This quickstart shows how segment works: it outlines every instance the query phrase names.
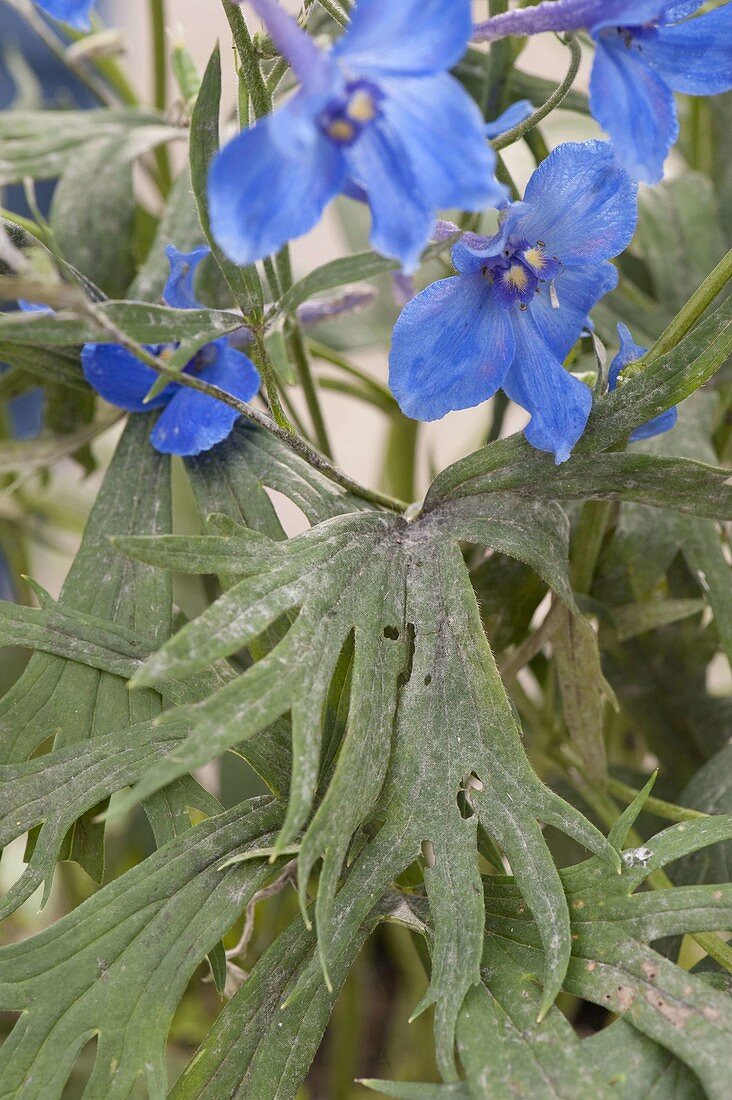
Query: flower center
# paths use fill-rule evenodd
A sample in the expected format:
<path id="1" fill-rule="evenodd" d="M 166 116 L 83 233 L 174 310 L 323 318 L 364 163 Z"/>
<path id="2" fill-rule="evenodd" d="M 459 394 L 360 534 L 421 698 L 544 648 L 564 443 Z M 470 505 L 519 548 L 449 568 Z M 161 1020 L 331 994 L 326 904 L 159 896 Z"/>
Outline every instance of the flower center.
<path id="1" fill-rule="evenodd" d="M 524 238 L 509 238 L 501 254 L 488 260 L 483 268 L 483 275 L 492 285 L 501 304 L 511 306 L 518 303 L 521 309 L 525 310 L 536 294 L 540 292 L 542 283 L 552 282 L 561 271 L 561 263 L 557 257 L 550 257 L 546 252 L 546 247 L 543 241 L 538 241 L 534 244 Z"/>
<path id="2" fill-rule="evenodd" d="M 319 124 L 322 131 L 336 144 L 347 146 L 353 145 L 364 129 L 380 115 L 380 103 L 384 96 L 377 86 L 367 80 L 355 80 L 347 84 L 343 95 L 331 101 L 320 115 Z"/>

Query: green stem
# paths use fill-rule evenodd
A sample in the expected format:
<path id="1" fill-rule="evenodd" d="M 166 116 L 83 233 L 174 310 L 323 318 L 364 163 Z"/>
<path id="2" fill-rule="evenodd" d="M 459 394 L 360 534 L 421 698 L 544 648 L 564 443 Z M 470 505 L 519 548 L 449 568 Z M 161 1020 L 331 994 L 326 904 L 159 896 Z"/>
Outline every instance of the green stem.
<path id="1" fill-rule="evenodd" d="M 677 822 L 690 821 L 710 816 L 702 812 L 681 806 L 650 796 L 645 801 L 644 809 L 666 820 Z M 639 793 L 639 791 L 620 781 L 609 777 L 606 782 L 606 787 L 611 794 L 628 804 L 632 803 Z"/>
<path id="2" fill-rule="evenodd" d="M 296 434 L 295 430 L 283 408 L 281 402 L 274 369 L 268 354 L 261 334 L 255 334 L 255 342 L 258 353 L 258 363 L 273 418 L 279 427 L 289 433 Z"/>
<path id="3" fill-rule="evenodd" d="M 246 85 L 255 117 L 258 118 L 270 112 L 272 104 L 271 96 L 263 77 L 259 58 L 240 7 L 229 0 L 222 0 L 222 5 L 231 29 L 235 45 L 240 61 L 240 77 Z"/>
<path id="4" fill-rule="evenodd" d="M 165 0 L 150 0 L 150 12 L 154 85 L 154 104 L 159 111 L 166 112 L 168 99 L 168 64 L 166 42 L 166 23 Z M 167 146 L 163 145 L 156 148 L 155 155 L 160 190 L 163 197 L 168 197 L 172 184 L 172 173 Z"/>
<path id="5" fill-rule="evenodd" d="M 388 388 L 345 358 L 341 354 L 316 340 L 308 341 L 311 354 L 317 358 L 336 367 L 360 381 L 367 389 L 371 390 L 379 404 L 392 413 L 398 411 L 398 405 L 391 392 Z"/>
<path id="6" fill-rule="evenodd" d="M 329 457 L 333 457 L 325 422 L 319 400 L 316 383 L 313 377 L 306 345 L 297 319 L 294 317 L 288 326 L 288 345 L 297 370 L 308 408 L 318 446 Z M 284 295 L 290 290 L 293 284 L 293 278 L 289 246 L 285 245 L 277 255 L 275 261 L 280 285 Z"/>
<path id="7" fill-rule="evenodd" d="M 315 381 L 311 369 L 306 347 L 301 330 L 297 324 L 293 324 L 287 338 L 288 346 L 298 374 L 305 398 L 315 434 L 316 441 L 320 449 L 327 457 L 332 458 L 332 451 L 325 422 L 319 400 Z"/>
<path id="8" fill-rule="evenodd" d="M 332 481 L 360 498 L 402 515 L 407 510 L 407 503 L 366 487 L 339 469 L 289 428 L 280 427 L 269 415 L 242 401 L 216 386 L 206 382 L 197 375 L 183 373 L 152 354 L 142 345 L 128 336 L 96 308 L 96 304 L 79 295 L 72 304 L 68 300 L 64 304 L 72 307 L 77 314 L 91 320 L 110 338 L 110 342 L 122 345 L 144 363 L 160 374 L 176 382 L 220 401 L 274 436 L 310 465 Z M 263 359 L 269 362 L 265 352 Z"/>
<path id="9" fill-rule="evenodd" d="M 43 236 L 43 229 L 34 221 L 7 209 L 0 207 L 0 218 L 18 225 L 35 238 L 41 240 Z"/>
<path id="10" fill-rule="evenodd" d="M 643 360 L 639 361 L 640 369 L 643 369 L 670 352 L 689 332 L 718 295 L 732 278 L 732 249 L 730 249 L 693 295 L 689 299 L 649 351 Z"/>
<path id="11" fill-rule="evenodd" d="M 486 439 L 486 444 L 489 444 L 499 439 L 501 434 L 510 402 L 502 390 L 498 390 L 493 399 L 491 424 Z"/>
<path id="12" fill-rule="evenodd" d="M 411 501 L 416 498 L 416 459 L 420 424 L 400 414 L 392 419 L 383 466 L 382 483 L 385 489 L 403 499 Z"/>
<path id="13" fill-rule="evenodd" d="M 509 76 L 514 60 L 514 46 L 510 39 L 505 39 L 492 46 L 486 57 L 486 69 L 485 86 L 481 104 L 485 118 L 492 119 L 498 116 L 504 104 L 504 98 Z M 508 8 L 508 0 L 489 0 L 489 13 L 491 17 L 506 12 Z"/>
<path id="14" fill-rule="evenodd" d="M 157 109 L 163 112 L 167 109 L 168 93 L 168 74 L 167 69 L 166 28 L 165 0 L 150 0 L 150 11 L 153 57 L 154 89 L 154 102 Z"/>
<path id="15" fill-rule="evenodd" d="M 520 140 L 563 102 L 574 84 L 579 68 L 582 54 L 580 44 L 574 36 L 568 36 L 563 43 L 569 47 L 571 54 L 569 68 L 564 79 L 547 101 L 525 120 L 492 142 L 493 148 L 498 152 Z"/>
<path id="16" fill-rule="evenodd" d="M 572 536 L 570 557 L 571 561 L 571 578 L 574 591 L 583 595 L 590 592 L 601 548 L 613 505 L 610 501 L 586 501 L 582 508 L 579 519 Z"/>
<path id="17" fill-rule="evenodd" d="M 496 157 L 496 178 L 502 183 L 508 187 L 514 201 L 520 201 L 521 196 L 518 188 L 510 174 L 506 165 L 502 157 L 497 152 Z"/>

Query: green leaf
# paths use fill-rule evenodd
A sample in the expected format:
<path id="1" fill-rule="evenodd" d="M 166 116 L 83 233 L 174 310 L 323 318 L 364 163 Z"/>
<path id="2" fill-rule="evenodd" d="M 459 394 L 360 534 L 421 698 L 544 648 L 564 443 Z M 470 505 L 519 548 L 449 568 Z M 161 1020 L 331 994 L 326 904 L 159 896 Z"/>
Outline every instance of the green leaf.
<path id="1" fill-rule="evenodd" d="M 528 499 L 581 500 L 622 499 L 719 519 L 729 518 L 732 513 L 732 488 L 727 471 L 686 459 L 635 453 L 609 453 L 598 456 L 577 455 L 557 469 L 548 457 L 535 452 L 519 461 L 511 461 L 510 451 L 525 450 L 521 445 L 513 446 L 513 439 L 489 446 L 450 467 L 435 479 L 426 499 L 425 510 L 431 510 L 437 502 L 508 490 Z"/>
<path id="2" fill-rule="evenodd" d="M 122 298 L 135 271 L 134 240 L 135 203 L 133 193 L 132 164 L 115 137 L 90 143 L 77 151 L 72 162 L 67 166 L 54 191 L 49 220 L 57 243 L 63 256 L 88 277 L 111 298 Z"/>
<path id="3" fill-rule="evenodd" d="M 51 348 L 37 347 L 30 348 L 0 340 L 0 361 L 24 372 L 44 382 L 59 383 L 83 393 L 88 393 L 88 387 L 83 377 L 78 351 L 63 351 Z"/>
<path id="4" fill-rule="evenodd" d="M 706 607 L 704 600 L 682 599 L 660 599 L 639 603 L 628 604 L 612 609 L 612 617 L 617 633 L 618 640 L 623 641 L 641 634 L 701 613 Z"/>
<path id="5" fill-rule="evenodd" d="M 0 473 L 25 472 L 46 467 L 66 456 L 72 454 L 90 442 L 114 423 L 121 416 L 118 410 L 106 410 L 91 423 L 69 433 L 57 434 L 45 431 L 31 440 L 4 442 L 0 442 Z"/>
<path id="6" fill-rule="evenodd" d="M 196 729 L 170 760 L 153 768 L 136 789 L 138 798 L 223 751 L 235 740 L 250 738 L 288 712 L 292 717 L 294 756 L 289 808 L 279 845 L 288 845 L 307 819 L 316 789 L 326 695 L 344 647 L 355 631 L 351 700 L 345 737 L 331 781 L 300 847 L 300 881 L 303 888 L 316 861 L 323 859 L 316 911 L 322 960 L 327 969 L 339 959 L 339 938 L 368 917 L 375 896 L 420 855 L 423 841 L 432 844 L 437 862 L 424 873 L 438 926 L 429 1003 L 437 1000 L 440 1060 L 448 1073 L 452 1064 L 452 1032 L 465 991 L 477 981 L 482 920 L 476 865 L 476 830 L 479 819 L 503 846 L 541 923 L 548 947 L 545 1008 L 551 1003 L 569 954 L 569 927 L 559 880 L 535 820 L 551 822 L 612 860 L 605 840 L 575 811 L 539 783 L 526 761 L 514 717 L 483 635 L 475 599 L 456 542 L 461 538 L 483 539 L 538 563 L 542 550 L 561 580 L 559 547 L 566 544 L 566 520 L 562 516 L 561 537 L 549 550 L 537 509 L 510 524 L 507 518 L 512 502 L 496 494 L 495 528 L 491 524 L 493 497 L 486 497 L 484 511 L 473 526 L 451 505 L 412 524 L 372 511 L 337 517 L 284 544 L 227 524 L 221 534 L 195 539 L 124 539 L 117 544 L 143 560 L 179 570 L 216 573 L 241 580 L 148 661 L 137 682 L 149 684 L 187 676 L 250 644 L 285 614 L 300 611 L 281 641 L 241 677 L 191 713 Z M 341 900 L 335 894 L 352 833 L 374 812 L 378 799 L 382 828 L 351 869 Z M 470 791 L 475 813 L 468 821 L 459 812 L 458 793 L 473 773 L 478 777 Z M 349 915 L 345 925 L 335 916 L 342 906 Z M 437 731 L 425 741 L 417 732 L 428 729 Z M 445 732 L 459 729 L 457 745 Z M 455 907 L 456 892 L 465 900 Z"/>
<path id="7" fill-rule="evenodd" d="M 683 804 L 710 814 L 727 814 L 732 812 L 732 746 L 726 746 L 702 767 L 679 795 Z M 675 883 L 685 885 L 715 882 L 729 882 L 732 878 L 732 843 L 726 842 L 692 853 L 674 866 L 671 873 Z"/>
<path id="8" fill-rule="evenodd" d="M 604 739 L 604 704 L 606 699 L 617 706 L 614 693 L 604 677 L 596 632 L 586 619 L 563 609 L 560 621 L 552 636 L 553 653 L 562 699 L 563 716 L 573 744 L 590 779 L 601 782 L 607 772 L 607 761 Z"/>
<path id="9" fill-rule="evenodd" d="M 203 236 L 191 187 L 190 172 L 185 168 L 176 179 L 156 231 L 154 239 L 145 260 L 130 286 L 127 296 L 134 300 L 155 301 L 161 298 L 171 267 L 165 254 L 166 247 L 172 244 L 182 251 L 189 251 L 202 243 Z"/>
<path id="10" fill-rule="evenodd" d="M 144 1076 L 151 1100 L 163 1100 L 166 1093 L 165 1040 L 175 1009 L 198 963 L 211 951 L 245 908 L 250 898 L 278 869 L 264 861 L 252 860 L 221 869 L 228 856 L 247 848 L 265 846 L 281 822 L 280 809 L 265 800 L 254 800 L 209 820 L 172 841 L 42 933 L 23 943 L 0 948 L 0 995 L 3 1005 L 23 1015 L 0 1050 L 0 1078 L 3 1097 L 16 1096 L 22 1091 L 29 1100 L 57 1100 L 76 1059 L 93 1034 L 99 1037 L 93 1072 L 84 1092 L 88 1100 L 121 1100 L 128 1097 L 138 1076 Z"/>
<path id="11" fill-rule="evenodd" d="M 572 919 L 572 956 L 563 985 L 567 991 L 608 1008 L 681 1060 L 698 1076 L 711 1100 L 725 1097 L 730 1057 L 724 1054 L 732 1027 L 732 1008 L 728 997 L 672 963 L 646 945 L 666 935 L 727 927 L 732 913 L 732 892 L 728 884 L 634 892 L 653 871 L 712 843 L 732 837 L 732 817 L 718 817 L 675 825 L 649 840 L 645 848 L 623 852 L 623 875 L 614 877 L 596 859 L 561 872 Z M 484 880 L 486 901 L 487 961 L 496 936 L 516 966 L 529 973 L 540 963 L 537 932 L 524 907 L 520 892 L 509 880 L 497 876 Z M 615 841 L 621 843 L 641 804 L 624 814 L 624 827 L 616 832 Z M 628 1069 L 621 1061 L 618 1072 Z"/>
<path id="12" fill-rule="evenodd" d="M 382 913 L 384 906 L 377 906 L 373 916 L 353 937 L 348 950 L 332 975 L 332 990 L 328 990 L 322 977 L 310 996 L 286 1005 L 287 996 L 303 969 L 316 953 L 315 935 L 306 929 L 299 916 L 280 934 L 256 964 L 245 982 L 225 1007 L 170 1094 L 170 1100 L 216 1100 L 225 1095 L 265 1097 L 269 1100 L 291 1100 L 304 1080 L 348 972 L 360 948 Z"/>
<path id="13" fill-rule="evenodd" d="M 69 311 L 60 311 L 53 314 L 35 313 L 12 313 L 0 314 L 0 339 L 27 346 L 50 345 L 57 347 L 74 346 L 90 342 L 115 343 L 115 336 L 103 325 L 105 321 L 128 337 L 142 344 L 153 344 L 185 342 L 186 346 L 199 347 L 220 337 L 236 331 L 243 326 L 243 317 L 233 312 L 209 310 L 181 310 L 159 305 L 122 301 L 110 301 L 95 305 L 100 321 L 91 316 L 82 318 Z"/>
<path id="14" fill-rule="evenodd" d="M 66 169 L 78 162 L 80 151 L 90 143 L 104 141 L 115 146 L 119 157 L 129 162 L 161 144 L 183 136 L 181 131 L 169 125 L 163 115 L 129 108 L 90 112 L 86 110 L 64 111 L 5 111 L 0 118 L 0 185 L 22 182 L 25 178 L 50 179 L 62 175 Z"/>
<path id="15" fill-rule="evenodd" d="M 34 623 L 68 612 L 77 619 L 103 620 L 117 643 L 132 631 L 148 652 L 170 633 L 172 610 L 171 583 L 166 576 L 122 559 L 110 545 L 109 535 L 136 532 L 164 532 L 170 523 L 169 460 L 153 450 L 147 441 L 152 418 L 139 415 L 130 419 L 88 522 L 83 543 L 65 583 L 56 613 L 48 606 L 40 613 L 10 605 L 5 614 L 25 625 L 8 631 L 9 639 L 20 644 L 39 642 L 44 629 L 34 632 Z M 156 718 L 162 706 L 159 694 L 149 690 L 131 698 L 124 678 L 79 663 L 62 655 L 35 654 L 23 675 L 0 702 L 0 760 L 8 764 L 27 759 L 51 736 L 57 749 L 76 744 Z M 103 876 L 103 826 L 94 820 L 98 811 L 91 811 L 75 823 L 62 857 L 76 859 L 98 880 Z M 175 835 L 175 823 L 164 808 L 164 799 L 148 806 L 161 835 Z M 62 627 L 59 632 L 61 647 L 75 644 Z M 138 492 L 141 483 L 147 488 L 143 495 Z"/>
<path id="16" fill-rule="evenodd" d="M 400 264 L 372 251 L 366 251 L 332 261 L 316 269 L 294 284 L 276 305 L 276 313 L 293 314 L 297 308 L 316 294 L 353 283 L 370 279 L 389 272 L 400 270 Z M 448 250 L 453 242 L 449 240 L 430 246 L 425 252 L 422 259 L 424 263 Z"/>
<path id="17" fill-rule="evenodd" d="M 221 92 L 221 63 L 218 43 L 212 54 L 205 72 L 192 115 L 189 152 L 191 184 L 202 231 L 222 274 L 232 293 L 235 302 L 243 309 L 246 304 L 248 312 L 260 310 L 263 302 L 263 292 L 255 267 L 241 268 L 228 259 L 218 245 L 212 234 L 208 209 L 207 189 L 210 165 L 219 149 L 219 123 Z"/>
<path id="18" fill-rule="evenodd" d="M 186 732 L 186 726 L 171 724 L 157 728 L 152 722 L 143 722 L 86 742 L 59 748 L 36 759 L 24 763 L 0 766 L 0 786 L 3 791 L 2 813 L 0 817 L 0 848 L 37 826 L 41 826 L 30 861 L 22 875 L 5 894 L 0 902 L 0 917 L 5 917 L 26 900 L 45 879 L 48 888 L 65 836 L 75 823 L 113 793 L 140 778 L 152 761 L 170 751 Z M 190 805 L 209 812 L 218 804 L 200 788 L 195 794 L 195 784 L 191 784 L 185 793 Z"/>

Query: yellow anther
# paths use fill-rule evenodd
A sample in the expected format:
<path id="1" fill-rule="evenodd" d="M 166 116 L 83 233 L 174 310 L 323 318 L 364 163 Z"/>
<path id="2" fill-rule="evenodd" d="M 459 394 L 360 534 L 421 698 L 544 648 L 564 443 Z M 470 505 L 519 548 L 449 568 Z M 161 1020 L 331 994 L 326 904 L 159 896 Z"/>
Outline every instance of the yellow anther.
<path id="1" fill-rule="evenodd" d="M 525 290 L 528 285 L 528 274 L 521 264 L 514 264 L 509 268 L 504 277 L 504 281 L 513 288 L 519 291 Z"/>
<path id="2" fill-rule="evenodd" d="M 526 250 L 524 254 L 525 261 L 538 273 L 545 267 L 546 262 L 543 250 L 539 246 Z"/>
<path id="3" fill-rule="evenodd" d="M 356 135 L 356 129 L 351 123 L 344 119 L 336 119 L 328 125 L 327 129 L 328 135 L 338 142 L 349 142 L 353 141 Z"/>
<path id="4" fill-rule="evenodd" d="M 376 106 L 373 98 L 366 89 L 361 88 L 353 93 L 348 102 L 346 110 L 349 117 L 355 121 L 361 123 L 366 123 L 372 121 L 376 116 Z"/>

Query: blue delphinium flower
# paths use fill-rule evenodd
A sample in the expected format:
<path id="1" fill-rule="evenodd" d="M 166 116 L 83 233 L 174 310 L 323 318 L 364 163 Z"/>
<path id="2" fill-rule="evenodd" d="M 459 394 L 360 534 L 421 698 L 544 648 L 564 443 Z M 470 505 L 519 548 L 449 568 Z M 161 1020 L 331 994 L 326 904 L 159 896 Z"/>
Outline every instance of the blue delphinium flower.
<path id="1" fill-rule="evenodd" d="M 583 431 L 593 402 L 590 388 L 563 368 L 563 361 L 585 327 L 590 308 L 617 283 L 617 271 L 607 260 L 623 251 L 633 236 L 637 217 L 636 186 L 617 163 L 607 142 L 560 145 L 538 168 L 527 185 L 524 202 L 508 205 L 498 232 L 492 239 L 465 234 L 451 251 L 458 275 L 431 285 L 406 306 L 395 327 L 390 358 L 390 385 L 404 413 L 417 420 L 436 420 L 450 411 L 476 406 L 500 389 L 532 415 L 525 436 L 535 448 L 553 453 L 558 464 L 566 460 Z"/>
<path id="2" fill-rule="evenodd" d="M 87 30 L 91 29 L 90 12 L 97 0 L 33 0 L 40 9 L 53 18 L 79 30 Z"/>
<path id="3" fill-rule="evenodd" d="M 287 104 L 235 138 L 216 158 L 210 175 L 209 198 L 213 235 L 230 258 L 243 265 L 263 258 L 315 226 L 329 201 L 341 192 L 367 198 L 372 216 L 372 244 L 380 251 L 401 261 L 407 271 L 415 269 L 434 225 L 436 211 L 446 208 L 477 210 L 506 201 L 505 189 L 493 178 L 495 158 L 485 139 L 480 111 L 461 85 L 445 71 L 465 53 L 472 29 L 469 0 L 358 0 L 346 32 L 329 52 L 323 52 L 273 0 L 251 0 L 280 51 L 290 60 L 301 87 Z"/>
<path id="4" fill-rule="evenodd" d="M 593 115 L 610 136 L 623 165 L 635 178 L 653 184 L 662 178 L 664 162 L 678 135 L 678 120 L 673 91 L 704 96 L 732 89 L 732 3 L 689 20 L 704 0 L 559 0 L 495 17 L 476 29 L 476 38 L 491 40 L 509 34 L 530 34 L 545 30 L 589 29 L 597 45 L 590 86 L 590 104 Z"/>
<path id="5" fill-rule="evenodd" d="M 210 449 L 229 435 L 239 415 L 236 411 L 217 399 L 177 383 L 172 383 L 147 404 L 144 399 L 159 375 L 122 346 L 111 344 L 87 344 L 82 351 L 82 365 L 86 380 L 109 402 L 131 412 L 141 412 L 165 407 L 151 434 L 151 443 L 159 452 L 180 455 L 194 455 Z M 255 367 L 248 357 L 221 338 L 204 347 L 184 369 L 244 402 L 250 402 L 259 389 L 260 379 Z M 194 291 L 195 270 L 210 250 L 201 247 L 186 255 L 171 246 L 166 251 L 172 269 L 163 296 L 169 306 L 180 309 L 199 308 Z M 174 349 L 165 345 L 148 348 L 154 355 L 164 356 Z"/>
<path id="6" fill-rule="evenodd" d="M 631 364 L 641 359 L 646 353 L 648 349 L 640 346 L 635 343 L 629 330 L 624 324 L 618 323 L 618 331 L 620 342 L 620 350 L 611 363 L 609 375 L 609 385 L 610 391 L 616 389 L 621 373 Z M 649 438 L 669 431 L 674 428 L 678 420 L 678 409 L 675 407 L 667 410 L 633 431 L 630 436 L 630 441 L 637 441 Z"/>

